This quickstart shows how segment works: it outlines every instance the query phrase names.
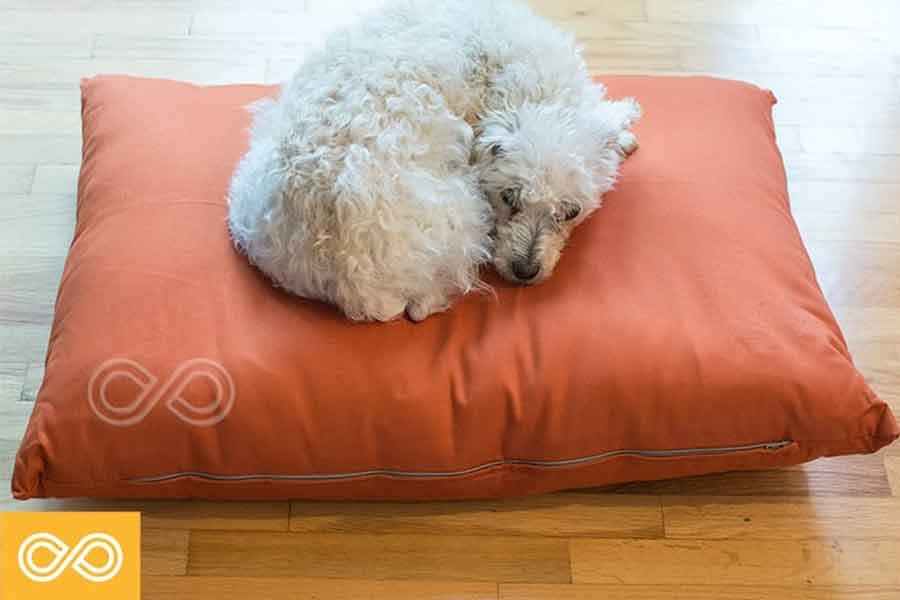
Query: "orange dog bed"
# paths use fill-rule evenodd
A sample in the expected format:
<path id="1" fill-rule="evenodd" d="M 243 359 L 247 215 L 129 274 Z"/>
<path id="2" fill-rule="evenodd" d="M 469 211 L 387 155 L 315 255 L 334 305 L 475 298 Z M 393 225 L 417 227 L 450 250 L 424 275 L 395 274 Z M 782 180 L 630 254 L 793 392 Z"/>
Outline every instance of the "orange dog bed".
<path id="1" fill-rule="evenodd" d="M 12 490 L 18 499 L 49 496 L 135 497 L 429 499 L 495 497 L 731 470 L 773 468 L 823 456 L 874 451 L 900 435 L 895 418 L 855 371 L 840 331 L 824 299 L 789 210 L 784 173 L 773 133 L 771 93 L 741 83 L 704 78 L 604 77 L 612 97 L 635 95 L 647 113 L 637 128 L 642 148 L 626 162 L 618 188 L 576 233 L 552 280 L 533 288 L 512 287 L 487 274 L 498 295 L 471 295 L 424 323 L 351 324 L 330 307 L 283 294 L 233 250 L 226 228 L 226 191 L 233 168 L 247 146 L 248 103 L 277 90 L 259 86 L 197 87 L 177 82 L 100 76 L 83 82 L 84 159 L 79 187 L 76 231 L 61 283 L 43 385 L 16 461 Z"/>

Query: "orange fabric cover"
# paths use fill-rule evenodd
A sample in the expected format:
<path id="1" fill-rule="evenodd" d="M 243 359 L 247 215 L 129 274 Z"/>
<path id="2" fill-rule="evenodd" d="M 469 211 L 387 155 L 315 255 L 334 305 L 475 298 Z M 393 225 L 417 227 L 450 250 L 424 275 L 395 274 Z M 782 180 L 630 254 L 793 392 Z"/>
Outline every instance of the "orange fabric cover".
<path id="1" fill-rule="evenodd" d="M 487 274 L 499 296 L 471 295 L 424 323 L 351 324 L 328 306 L 282 294 L 233 250 L 226 228 L 226 191 L 233 168 L 246 148 L 249 117 L 245 105 L 277 90 L 260 86 L 199 87 L 171 81 L 99 76 L 83 82 L 84 159 L 78 190 L 77 228 L 60 286 L 44 381 L 15 465 L 13 489 L 17 499 L 45 496 L 133 497 L 434 499 L 510 496 L 558 489 L 793 464 L 823 456 L 874 451 L 900 434 L 895 418 L 854 368 L 840 330 L 822 295 L 790 212 L 784 173 L 771 122 L 772 94 L 747 84 L 706 78 L 604 77 L 612 97 L 635 95 L 646 111 L 637 129 L 642 148 L 625 163 L 618 189 L 607 196 L 604 207 L 578 229 L 550 282 L 533 288 L 513 287 Z M 105 389 L 108 404 L 127 414 L 142 388 L 160 398 L 132 424 L 110 424 L 90 405 L 88 388 L 109 361 L 133 361 L 146 371 L 113 377 Z M 228 414 L 190 412 L 224 396 L 209 379 L 194 377 L 173 406 L 179 367 L 199 357 L 222 366 L 235 390 Z M 213 424 L 191 424 L 179 414 L 212 415 Z M 777 441 L 772 447 L 733 448 Z"/>

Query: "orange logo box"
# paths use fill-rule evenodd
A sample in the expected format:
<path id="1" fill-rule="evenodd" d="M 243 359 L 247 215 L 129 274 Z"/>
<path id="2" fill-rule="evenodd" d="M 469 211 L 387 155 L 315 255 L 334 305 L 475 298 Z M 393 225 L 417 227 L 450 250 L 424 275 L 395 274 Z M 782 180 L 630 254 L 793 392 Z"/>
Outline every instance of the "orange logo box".
<path id="1" fill-rule="evenodd" d="M 94 600 L 140 600 L 140 514 L 116 512 L 43 512 L 39 513 L 0 513 L 0 560 L 0 588 L 3 600 L 58 600 L 62 598 L 90 598 Z"/>

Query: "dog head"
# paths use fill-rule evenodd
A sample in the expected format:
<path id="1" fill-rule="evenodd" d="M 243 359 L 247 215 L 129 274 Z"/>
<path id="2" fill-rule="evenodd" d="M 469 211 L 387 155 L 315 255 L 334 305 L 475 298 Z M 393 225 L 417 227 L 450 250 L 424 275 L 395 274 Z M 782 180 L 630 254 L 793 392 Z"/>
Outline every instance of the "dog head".
<path id="1" fill-rule="evenodd" d="M 619 131 L 612 129 L 604 115 L 596 109 L 597 99 L 578 107 L 549 102 L 525 103 L 516 108 L 489 112 L 480 120 L 474 151 L 481 187 L 493 206 L 496 222 L 493 263 L 500 275 L 514 283 L 531 284 L 541 282 L 551 275 L 572 230 L 586 219 L 600 205 L 600 194 L 612 186 L 621 158 L 614 142 Z"/>

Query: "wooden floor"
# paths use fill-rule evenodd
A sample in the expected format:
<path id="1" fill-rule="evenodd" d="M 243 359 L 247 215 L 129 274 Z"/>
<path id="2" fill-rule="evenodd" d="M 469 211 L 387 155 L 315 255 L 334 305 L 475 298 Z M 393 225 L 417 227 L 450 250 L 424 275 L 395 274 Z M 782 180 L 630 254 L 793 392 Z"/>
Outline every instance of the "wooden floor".
<path id="1" fill-rule="evenodd" d="M 145 598 L 437 599 L 582 600 L 590 598 L 724 600 L 900 599 L 900 444 L 872 456 L 825 460 L 778 472 L 731 474 L 597 491 L 558 494 L 518 501 L 451 504 L 165 503 L 10 502 L 8 490 L 12 458 L 40 382 L 55 292 L 72 229 L 80 146 L 78 78 L 98 72 L 126 72 L 214 83 L 282 80 L 310 47 L 372 0 L 0 0 L 0 501 L 1 509 L 119 508 L 143 510 Z M 598 73 L 711 73 L 753 81 L 776 91 L 778 138 L 788 167 L 794 211 L 823 285 L 862 371 L 880 395 L 900 413 L 900 2 L 886 0 L 538 0 L 535 6 L 583 39 L 591 69 Z"/>

